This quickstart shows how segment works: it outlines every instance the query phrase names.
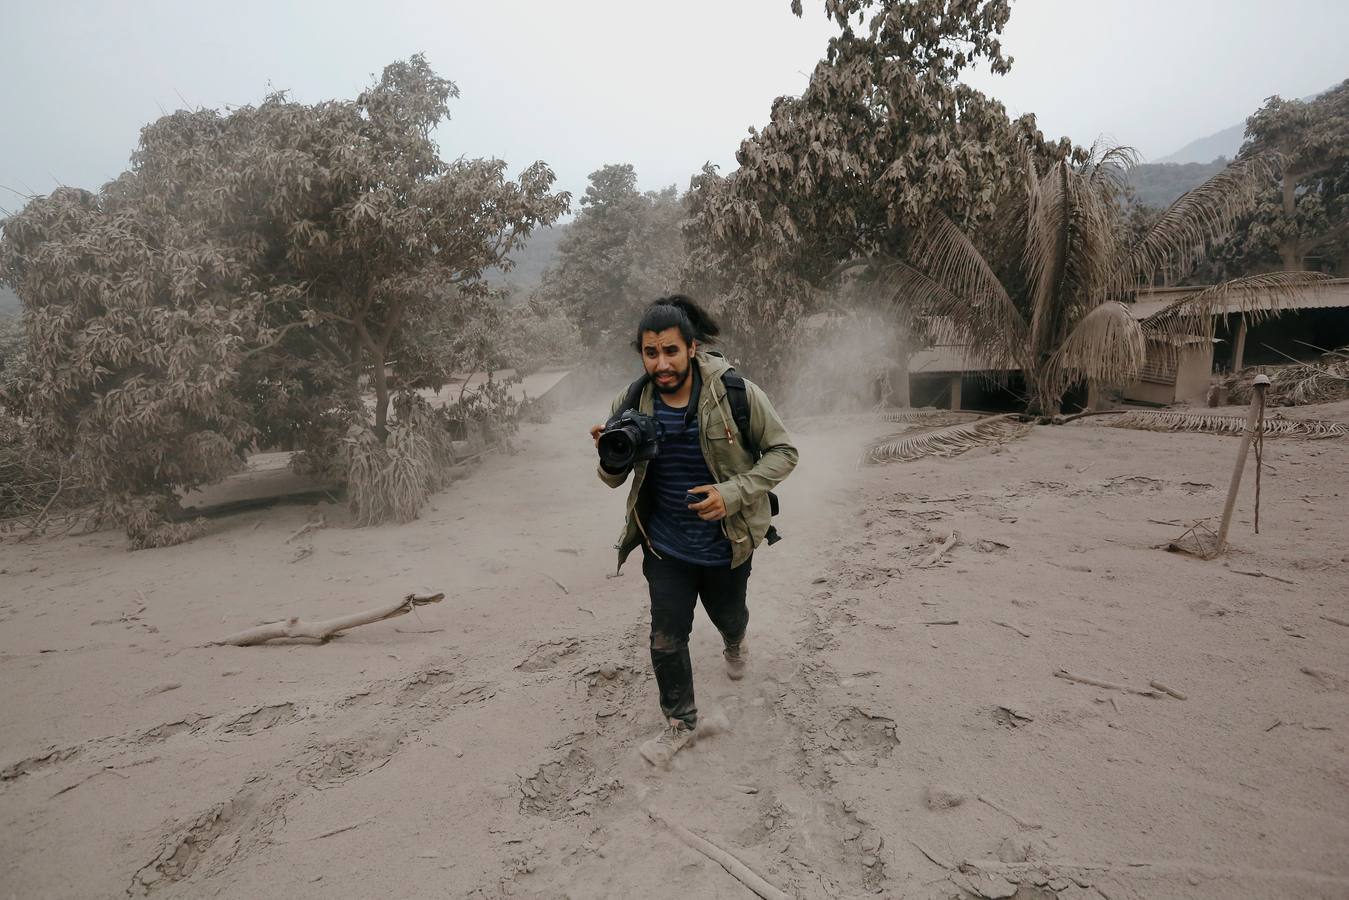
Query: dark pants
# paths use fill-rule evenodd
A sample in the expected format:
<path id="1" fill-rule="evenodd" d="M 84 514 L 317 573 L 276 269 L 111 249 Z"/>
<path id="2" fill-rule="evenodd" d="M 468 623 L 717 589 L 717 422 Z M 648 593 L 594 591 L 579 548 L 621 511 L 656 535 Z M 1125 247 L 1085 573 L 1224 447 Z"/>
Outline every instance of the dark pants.
<path id="1" fill-rule="evenodd" d="M 668 557 L 658 558 L 648 551 L 644 554 L 643 572 L 648 582 L 651 601 L 651 626 L 650 643 L 652 663 L 659 689 L 661 709 L 667 719 L 679 719 L 695 728 L 697 719 L 691 662 L 688 647 L 697 601 L 700 596 L 708 616 L 727 644 L 736 644 L 745 636 L 749 618 L 746 602 L 746 591 L 752 560 L 748 560 L 738 568 L 700 566 Z"/>

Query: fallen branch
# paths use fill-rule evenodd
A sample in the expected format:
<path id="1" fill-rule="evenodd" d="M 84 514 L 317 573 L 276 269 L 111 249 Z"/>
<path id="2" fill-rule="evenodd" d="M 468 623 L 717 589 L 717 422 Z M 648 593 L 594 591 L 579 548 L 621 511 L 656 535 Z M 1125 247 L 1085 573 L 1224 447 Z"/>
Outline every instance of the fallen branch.
<path id="1" fill-rule="evenodd" d="M 314 836 L 307 840 L 317 840 L 337 835 L 357 828 L 373 820 L 367 817 L 367 819 L 346 825 Z"/>
<path id="2" fill-rule="evenodd" d="M 412 611 L 415 607 L 440 601 L 446 596 L 443 592 L 431 593 L 410 593 L 395 603 L 382 607 L 324 621 L 306 623 L 295 617 L 262 625 L 236 633 L 218 641 L 211 642 L 205 646 L 231 645 L 236 646 L 252 646 L 276 639 L 309 639 L 324 643 L 340 632 L 356 627 L 400 616 Z"/>
<path id="3" fill-rule="evenodd" d="M 326 525 L 326 519 L 321 513 L 317 518 L 308 522 L 285 539 L 284 543 L 289 543 L 311 532 L 324 528 Z"/>
<path id="4" fill-rule="evenodd" d="M 916 565 L 916 568 L 928 568 L 937 565 L 948 552 L 958 543 L 959 539 L 958 532 L 952 531 L 937 549 L 927 558 L 922 562 Z"/>
<path id="5" fill-rule="evenodd" d="M 984 803 L 995 810 L 1002 813 L 1010 818 L 1020 826 L 1027 829 L 1038 830 L 1042 828 L 1041 824 L 1029 821 L 1019 816 L 1015 813 L 984 795 L 978 795 L 977 800 Z"/>
<path id="6" fill-rule="evenodd" d="M 1085 676 L 1078 676 L 1063 669 L 1059 669 L 1054 672 L 1054 676 L 1073 682 L 1154 698 L 1162 696 L 1157 690 L 1146 691 L 1122 685 Z"/>
<path id="7" fill-rule="evenodd" d="M 764 900 L 789 900 L 789 895 L 775 887 L 734 856 L 716 845 L 681 826 L 665 819 L 654 811 L 648 808 L 646 812 L 651 819 L 664 826 L 676 835 L 683 843 L 701 853 L 724 868 L 731 875 Z"/>
<path id="8" fill-rule="evenodd" d="M 1239 574 L 1255 577 L 1262 577 L 1277 581 L 1295 586 L 1296 582 L 1279 576 L 1272 575 L 1260 570 L 1247 570 L 1232 568 L 1229 571 Z"/>
<path id="9" fill-rule="evenodd" d="M 1156 680 L 1153 680 L 1149 682 L 1151 687 L 1175 698 L 1183 701 L 1187 699 L 1187 695 L 1171 688 Z"/>
<path id="10" fill-rule="evenodd" d="M 961 862 L 961 870 L 968 868 L 986 872 L 1019 876 L 1034 873 L 1057 873 L 1074 880 L 1072 872 L 1092 873 L 1097 872 L 1112 873 L 1139 878 L 1163 878 L 1181 876 L 1202 876 L 1207 879 L 1238 881 L 1249 887 L 1255 879 L 1267 879 L 1278 882 L 1300 883 L 1304 890 L 1279 890 L 1261 893 L 1267 896 L 1303 896 L 1311 894 L 1322 895 L 1326 893 L 1312 888 L 1334 888 L 1333 895 L 1342 896 L 1344 888 L 1349 887 L 1349 877 L 1291 868 L 1256 868 L 1229 864 L 1216 864 L 1184 859 L 1158 860 L 1124 860 L 1100 864 L 1054 859 L 1012 863 L 989 859 L 967 859 Z"/>
<path id="11" fill-rule="evenodd" d="M 1030 638 L 1031 634 L 1012 624 L 998 620 L 992 620 L 994 624 L 1014 631 L 1026 638 Z"/>
<path id="12" fill-rule="evenodd" d="M 999 860 L 967 859 L 961 861 L 960 870 L 974 869 L 982 872 L 1002 874 L 1019 875 L 1035 872 L 1070 870 L 1086 872 L 1099 871 L 1113 871 L 1119 868 L 1136 869 L 1152 866 L 1152 863 L 1134 862 L 1125 862 L 1118 866 L 1111 864 L 1093 864 L 1068 861 L 1042 861 L 1005 863 Z M 1066 875 L 1062 877 L 1072 878 Z"/>

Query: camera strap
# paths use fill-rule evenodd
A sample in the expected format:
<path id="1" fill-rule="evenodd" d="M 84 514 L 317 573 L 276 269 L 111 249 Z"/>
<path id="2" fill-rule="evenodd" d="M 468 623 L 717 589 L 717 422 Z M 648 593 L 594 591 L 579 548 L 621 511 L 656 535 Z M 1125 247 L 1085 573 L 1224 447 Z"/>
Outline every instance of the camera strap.
<path id="1" fill-rule="evenodd" d="M 732 369 L 727 369 L 721 377 L 729 407 L 740 437 L 741 443 L 757 461 L 760 453 L 753 440 L 750 425 L 750 407 L 745 380 Z M 643 375 L 631 383 L 627 391 L 621 411 L 629 409 L 638 410 L 642 393 L 649 381 L 651 376 Z"/>

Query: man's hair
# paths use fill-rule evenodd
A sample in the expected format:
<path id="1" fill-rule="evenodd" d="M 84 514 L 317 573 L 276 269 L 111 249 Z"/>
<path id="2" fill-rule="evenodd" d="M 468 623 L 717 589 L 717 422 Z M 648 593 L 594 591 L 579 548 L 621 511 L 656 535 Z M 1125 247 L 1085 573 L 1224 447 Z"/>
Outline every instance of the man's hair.
<path id="1" fill-rule="evenodd" d="M 657 299 L 648 306 L 639 323 L 634 347 L 641 352 L 643 334 L 649 331 L 659 333 L 673 327 L 678 329 L 686 344 L 691 345 L 695 340 L 701 343 L 713 343 L 721 329 L 711 316 L 689 297 L 681 294 L 676 294 Z"/>

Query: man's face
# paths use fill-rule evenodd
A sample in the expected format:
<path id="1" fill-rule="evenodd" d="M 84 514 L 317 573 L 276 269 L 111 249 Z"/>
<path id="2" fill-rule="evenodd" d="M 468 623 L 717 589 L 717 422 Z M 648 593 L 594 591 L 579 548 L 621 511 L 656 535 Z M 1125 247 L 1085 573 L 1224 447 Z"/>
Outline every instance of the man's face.
<path id="1" fill-rule="evenodd" d="M 642 334 L 641 351 L 645 370 L 652 378 L 656 388 L 660 393 L 669 394 L 677 392 L 689 378 L 693 357 L 696 352 L 697 342 L 686 344 L 678 328 L 672 327 L 660 332 L 647 331 Z"/>

